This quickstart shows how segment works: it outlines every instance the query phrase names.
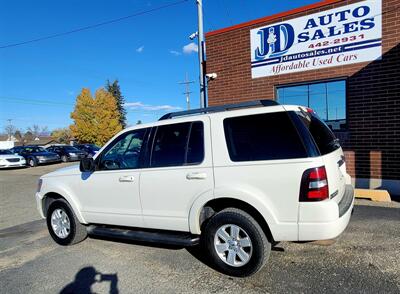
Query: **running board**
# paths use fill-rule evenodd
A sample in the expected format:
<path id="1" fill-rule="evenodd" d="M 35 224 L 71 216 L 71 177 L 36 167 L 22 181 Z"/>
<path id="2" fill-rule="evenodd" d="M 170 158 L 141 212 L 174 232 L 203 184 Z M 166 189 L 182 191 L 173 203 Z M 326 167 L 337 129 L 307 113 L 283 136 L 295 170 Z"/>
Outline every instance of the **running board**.
<path id="1" fill-rule="evenodd" d="M 88 234 L 93 236 L 100 237 L 121 239 L 125 240 L 140 241 L 154 243 L 160 243 L 168 245 L 182 246 L 185 247 L 194 246 L 199 244 L 200 239 L 198 235 L 193 235 L 189 233 L 180 232 L 162 231 L 148 231 L 122 228 L 108 227 L 104 226 L 88 225 L 87 230 Z"/>

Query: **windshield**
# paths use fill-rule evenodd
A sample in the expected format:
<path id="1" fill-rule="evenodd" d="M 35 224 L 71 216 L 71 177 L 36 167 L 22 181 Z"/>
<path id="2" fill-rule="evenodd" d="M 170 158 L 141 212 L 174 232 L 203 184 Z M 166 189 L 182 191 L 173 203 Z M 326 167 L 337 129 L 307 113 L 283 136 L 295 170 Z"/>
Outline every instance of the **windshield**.
<path id="1" fill-rule="evenodd" d="M 95 145 L 89 145 L 88 147 L 93 150 L 95 151 L 99 151 L 100 149 L 101 148 Z"/>
<path id="2" fill-rule="evenodd" d="M 74 147 L 70 146 L 67 146 L 63 147 L 65 151 L 72 152 L 80 152 L 80 150 Z"/>
<path id="3" fill-rule="evenodd" d="M 81 146 L 84 148 L 90 150 L 96 151 L 100 150 L 100 147 L 99 147 L 94 144 L 86 144 Z"/>
<path id="4" fill-rule="evenodd" d="M 4 155 L 13 154 L 11 151 L 7 150 L 0 150 L 0 155 Z"/>
<path id="5" fill-rule="evenodd" d="M 28 152 L 29 153 L 45 152 L 48 152 L 42 147 L 25 147 L 24 151 Z"/>

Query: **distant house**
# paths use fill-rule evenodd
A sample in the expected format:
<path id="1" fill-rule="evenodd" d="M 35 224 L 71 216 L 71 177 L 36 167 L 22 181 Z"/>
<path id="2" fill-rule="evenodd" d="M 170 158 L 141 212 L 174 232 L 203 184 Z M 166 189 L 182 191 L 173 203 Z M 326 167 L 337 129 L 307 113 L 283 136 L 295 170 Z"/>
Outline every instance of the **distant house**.
<path id="1" fill-rule="evenodd" d="M 9 140 L 10 138 L 9 139 L 8 135 L 0 135 L 0 149 L 9 149 L 14 147 L 15 145 L 15 141 L 13 140 Z M 12 139 L 16 139 L 12 137 L 11 139 Z"/>

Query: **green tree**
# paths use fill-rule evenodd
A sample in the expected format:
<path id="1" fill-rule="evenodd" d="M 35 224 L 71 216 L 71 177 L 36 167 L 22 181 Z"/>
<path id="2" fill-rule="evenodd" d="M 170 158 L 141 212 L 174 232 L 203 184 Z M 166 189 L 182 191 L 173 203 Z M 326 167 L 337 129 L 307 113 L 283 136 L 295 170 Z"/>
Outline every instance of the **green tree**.
<path id="1" fill-rule="evenodd" d="M 121 127 L 126 128 L 127 124 L 126 113 L 125 107 L 124 109 L 125 100 L 121 92 L 120 87 L 118 80 L 116 80 L 112 83 L 108 80 L 107 79 L 106 90 L 113 95 L 116 100 L 117 106 L 118 111 L 120 115 L 120 118 L 119 123 L 123 126 Z"/>
<path id="2" fill-rule="evenodd" d="M 93 99 L 89 89 L 84 88 L 77 98 L 75 108 L 70 117 L 75 121 L 70 127 L 72 135 L 81 142 L 89 143 L 93 143 L 98 145 L 102 145 L 108 141 L 113 136 L 123 129 L 120 123 L 120 115 L 117 106 L 116 99 L 104 89 L 97 90 Z"/>

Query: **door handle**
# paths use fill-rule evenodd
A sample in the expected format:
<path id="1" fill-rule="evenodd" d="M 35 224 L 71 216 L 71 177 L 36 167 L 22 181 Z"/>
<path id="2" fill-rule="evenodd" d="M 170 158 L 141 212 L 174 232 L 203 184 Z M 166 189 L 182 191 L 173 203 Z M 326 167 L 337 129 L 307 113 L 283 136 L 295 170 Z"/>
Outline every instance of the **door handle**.
<path id="1" fill-rule="evenodd" d="M 188 173 L 186 176 L 187 179 L 190 180 L 197 179 L 202 180 L 200 179 L 205 179 L 207 178 L 207 174 L 206 173 L 198 172 L 194 172 L 192 173 Z"/>
<path id="2" fill-rule="evenodd" d="M 119 182 L 133 182 L 134 180 L 134 176 L 122 176 L 119 178 Z"/>

